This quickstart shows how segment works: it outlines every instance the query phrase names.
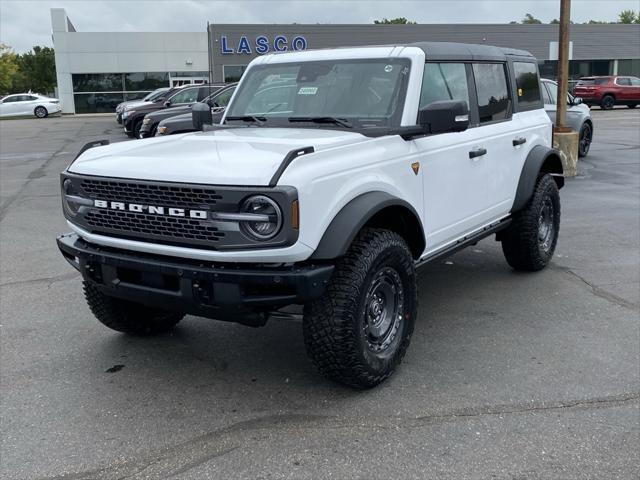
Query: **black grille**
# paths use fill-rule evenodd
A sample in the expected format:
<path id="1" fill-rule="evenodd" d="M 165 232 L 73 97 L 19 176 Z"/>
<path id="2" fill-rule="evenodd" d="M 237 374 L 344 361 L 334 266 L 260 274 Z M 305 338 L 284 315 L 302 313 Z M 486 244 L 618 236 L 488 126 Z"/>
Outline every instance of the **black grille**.
<path id="1" fill-rule="evenodd" d="M 143 235 L 150 235 L 159 236 L 169 240 L 181 241 L 186 240 L 195 240 L 215 242 L 223 238 L 225 234 L 212 226 L 195 219 L 154 215 L 124 211 L 91 209 L 85 216 L 86 223 L 97 230 L 118 231 Z"/>
<path id="2" fill-rule="evenodd" d="M 172 207 L 181 207 L 194 208 L 214 205 L 223 197 L 214 190 L 206 188 L 124 182 L 88 179 L 82 179 L 81 188 L 85 196 L 95 199 Z"/>

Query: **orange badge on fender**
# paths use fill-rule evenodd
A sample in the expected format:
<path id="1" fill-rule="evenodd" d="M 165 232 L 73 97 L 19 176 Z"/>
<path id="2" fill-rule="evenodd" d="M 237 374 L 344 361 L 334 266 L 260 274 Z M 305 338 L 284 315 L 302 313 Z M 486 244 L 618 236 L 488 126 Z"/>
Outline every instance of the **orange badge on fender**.
<path id="1" fill-rule="evenodd" d="M 418 175 L 419 170 L 420 166 L 420 164 L 419 162 L 415 162 L 411 164 L 411 167 L 415 175 Z"/>

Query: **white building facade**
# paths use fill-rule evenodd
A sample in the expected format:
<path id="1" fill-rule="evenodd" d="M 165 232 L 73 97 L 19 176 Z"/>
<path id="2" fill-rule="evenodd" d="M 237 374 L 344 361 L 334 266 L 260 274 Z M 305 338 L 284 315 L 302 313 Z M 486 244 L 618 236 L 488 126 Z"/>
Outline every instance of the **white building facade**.
<path id="1" fill-rule="evenodd" d="M 113 112 L 117 104 L 123 101 L 144 97 L 148 92 L 157 88 L 188 83 L 203 83 L 209 79 L 208 53 L 208 40 L 206 31 L 186 33 L 158 32 L 77 32 L 64 9 L 56 8 L 51 10 L 51 16 L 59 98 L 63 107 L 63 113 Z"/>

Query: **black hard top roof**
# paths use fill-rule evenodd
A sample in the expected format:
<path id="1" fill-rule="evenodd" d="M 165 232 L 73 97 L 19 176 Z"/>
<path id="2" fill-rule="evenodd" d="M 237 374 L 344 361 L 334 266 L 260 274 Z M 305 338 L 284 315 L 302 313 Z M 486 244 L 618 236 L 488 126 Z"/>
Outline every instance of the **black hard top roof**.
<path id="1" fill-rule="evenodd" d="M 531 60 L 535 60 L 532 54 L 527 51 L 486 45 L 446 42 L 417 42 L 404 45 L 408 47 L 416 47 L 423 50 L 428 60 L 464 60 L 487 61 L 503 61 L 510 57 L 521 57 Z"/>

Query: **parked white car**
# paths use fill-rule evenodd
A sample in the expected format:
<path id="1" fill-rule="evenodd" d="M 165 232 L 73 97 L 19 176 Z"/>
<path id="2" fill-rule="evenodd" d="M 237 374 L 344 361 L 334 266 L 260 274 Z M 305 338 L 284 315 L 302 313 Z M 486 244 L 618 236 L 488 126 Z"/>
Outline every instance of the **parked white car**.
<path id="1" fill-rule="evenodd" d="M 51 114 L 60 112 L 62 108 L 58 99 L 47 97 L 39 94 L 27 93 L 7 95 L 0 100 L 0 117 L 6 117 L 34 115 L 39 118 L 44 118 Z"/>

